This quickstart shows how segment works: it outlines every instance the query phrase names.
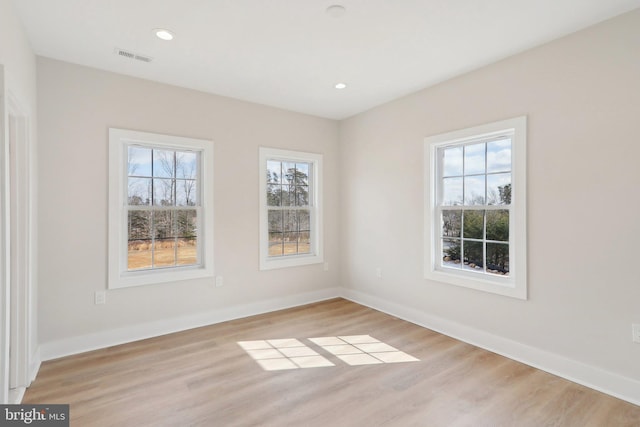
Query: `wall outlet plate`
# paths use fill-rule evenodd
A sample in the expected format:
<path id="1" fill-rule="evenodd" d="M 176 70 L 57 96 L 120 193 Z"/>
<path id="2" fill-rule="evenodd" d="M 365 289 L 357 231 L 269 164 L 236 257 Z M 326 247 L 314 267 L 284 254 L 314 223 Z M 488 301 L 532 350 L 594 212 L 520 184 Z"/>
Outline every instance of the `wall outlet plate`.
<path id="1" fill-rule="evenodd" d="M 94 297 L 94 301 L 95 305 L 99 305 L 107 303 L 106 302 L 106 291 L 96 291 Z"/>

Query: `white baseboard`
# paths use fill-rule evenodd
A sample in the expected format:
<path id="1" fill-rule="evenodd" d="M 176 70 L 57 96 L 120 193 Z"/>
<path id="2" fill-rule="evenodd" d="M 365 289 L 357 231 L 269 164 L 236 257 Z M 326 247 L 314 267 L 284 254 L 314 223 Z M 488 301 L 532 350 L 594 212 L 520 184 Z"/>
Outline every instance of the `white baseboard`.
<path id="1" fill-rule="evenodd" d="M 31 372 L 35 378 L 40 362 L 66 356 L 190 329 L 321 301 L 337 297 L 341 297 L 457 339 L 490 351 L 637 405 L 640 405 L 640 382 L 575 360 L 464 325 L 355 290 L 342 288 L 329 288 L 323 290 L 257 302 L 193 315 L 153 322 L 55 341 L 41 344 L 40 353 L 32 365 Z"/>
<path id="2" fill-rule="evenodd" d="M 339 288 L 328 288 L 323 290 L 271 299 L 248 304 L 219 309 L 187 316 L 146 323 L 115 329 L 44 343 L 40 346 L 41 359 L 45 361 L 76 354 L 140 340 L 218 323 L 284 309 L 312 303 L 338 297 L 342 294 Z"/>
<path id="3" fill-rule="evenodd" d="M 391 315 L 501 355 L 574 382 L 640 406 L 640 382 L 636 380 L 567 358 L 563 356 L 556 354 L 502 337 L 468 326 L 464 325 L 358 291 L 350 289 L 342 289 L 341 297 Z"/>
<path id="4" fill-rule="evenodd" d="M 34 381 L 40 368 L 42 361 L 40 353 L 40 347 L 38 347 L 32 356 L 30 360 L 29 371 L 29 384 Z"/>
<path id="5" fill-rule="evenodd" d="M 23 398 L 26 391 L 26 387 L 20 387 L 18 388 L 9 390 L 8 401 L 9 404 L 19 404 L 21 403 Z"/>

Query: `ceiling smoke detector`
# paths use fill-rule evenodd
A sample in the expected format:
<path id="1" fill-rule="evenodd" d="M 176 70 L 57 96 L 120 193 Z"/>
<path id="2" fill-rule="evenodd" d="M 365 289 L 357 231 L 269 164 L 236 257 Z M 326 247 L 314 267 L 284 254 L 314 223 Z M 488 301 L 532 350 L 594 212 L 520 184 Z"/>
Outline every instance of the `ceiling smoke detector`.
<path id="1" fill-rule="evenodd" d="M 326 13 L 330 16 L 334 18 L 337 18 L 342 16 L 346 13 L 346 9 L 343 6 L 339 5 L 331 5 L 333 6 L 329 6 L 326 10 Z"/>

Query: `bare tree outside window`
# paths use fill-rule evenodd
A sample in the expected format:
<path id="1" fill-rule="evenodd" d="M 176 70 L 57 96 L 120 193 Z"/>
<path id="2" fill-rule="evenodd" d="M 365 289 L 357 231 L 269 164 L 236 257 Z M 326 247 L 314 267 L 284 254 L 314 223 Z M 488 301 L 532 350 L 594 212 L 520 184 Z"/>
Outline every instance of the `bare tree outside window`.
<path id="1" fill-rule="evenodd" d="M 193 265 L 198 265 L 198 185 L 199 153 L 131 145 L 128 149 L 127 169 L 128 173 L 128 270 L 140 270 Z"/>
<path id="2" fill-rule="evenodd" d="M 313 164 L 302 162 L 289 162 L 270 159 L 267 163 L 267 191 L 269 248 L 269 256 L 274 257 L 290 255 L 307 254 L 311 252 L 310 187 L 310 172 Z"/>

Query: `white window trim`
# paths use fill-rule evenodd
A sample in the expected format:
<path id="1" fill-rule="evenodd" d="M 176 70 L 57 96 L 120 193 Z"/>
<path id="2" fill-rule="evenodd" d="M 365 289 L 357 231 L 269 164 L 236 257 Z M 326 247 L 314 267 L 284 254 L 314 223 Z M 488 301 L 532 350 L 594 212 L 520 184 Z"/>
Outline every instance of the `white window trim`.
<path id="1" fill-rule="evenodd" d="M 109 128 L 109 214 L 108 251 L 108 288 L 113 289 L 202 278 L 210 278 L 214 277 L 213 236 L 213 141 L 134 131 L 122 129 Z M 127 200 L 127 179 L 126 174 L 127 148 L 129 144 L 140 144 L 179 150 L 187 149 L 200 151 L 200 169 L 199 182 L 202 199 L 201 203 L 203 214 L 201 219 L 203 228 L 198 235 L 199 244 L 201 252 L 201 264 L 196 266 L 187 266 L 153 270 L 135 271 L 127 271 L 127 211 L 125 207 Z"/>
<path id="2" fill-rule="evenodd" d="M 260 240 L 259 244 L 260 258 L 260 270 L 267 270 L 323 263 L 323 224 L 322 181 L 323 177 L 322 166 L 323 155 L 320 154 L 260 147 L 259 152 L 259 172 L 260 176 L 259 193 L 259 220 Z M 312 163 L 313 173 L 310 184 L 312 188 L 310 201 L 311 207 L 311 254 L 290 255 L 279 257 L 268 257 L 269 244 L 268 225 L 267 188 L 266 176 L 267 172 L 267 160 L 295 161 Z"/>
<path id="3" fill-rule="evenodd" d="M 427 279 L 525 300 L 527 299 L 527 291 L 526 194 L 526 143 L 527 121 L 526 115 L 514 118 L 433 136 L 426 138 L 424 144 L 425 167 L 424 244 L 425 264 L 424 275 Z M 480 275 L 472 272 L 436 268 L 441 254 L 437 252 L 439 231 L 439 223 L 436 219 L 436 198 L 438 182 L 436 173 L 438 160 L 437 151 L 443 146 L 459 144 L 498 135 L 506 132 L 513 132 L 512 147 L 512 207 L 510 215 L 510 267 L 509 276 L 500 276 Z"/>

